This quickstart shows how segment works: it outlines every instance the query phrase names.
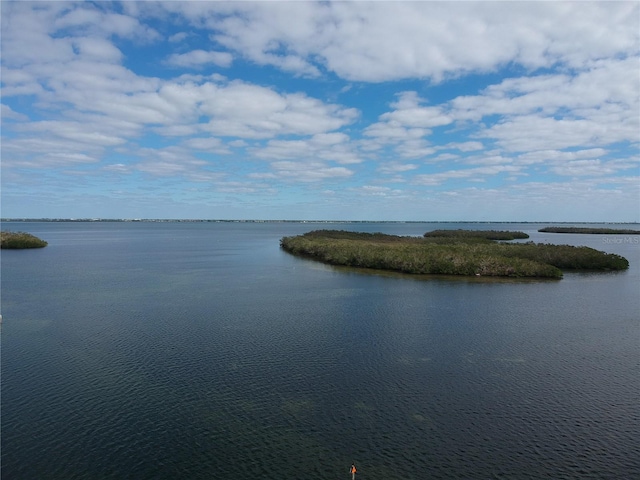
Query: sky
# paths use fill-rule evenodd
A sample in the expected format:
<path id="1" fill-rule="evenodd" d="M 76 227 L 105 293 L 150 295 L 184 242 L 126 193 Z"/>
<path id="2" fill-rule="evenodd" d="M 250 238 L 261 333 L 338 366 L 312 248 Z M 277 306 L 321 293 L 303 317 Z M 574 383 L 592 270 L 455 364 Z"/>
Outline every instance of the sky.
<path id="1" fill-rule="evenodd" d="M 245 219 L 272 220 L 455 221 L 640 222 L 640 2 L 583 2 L 327 1 L 36 2 L 1 1 L 1 217 L 6 218 Z"/>

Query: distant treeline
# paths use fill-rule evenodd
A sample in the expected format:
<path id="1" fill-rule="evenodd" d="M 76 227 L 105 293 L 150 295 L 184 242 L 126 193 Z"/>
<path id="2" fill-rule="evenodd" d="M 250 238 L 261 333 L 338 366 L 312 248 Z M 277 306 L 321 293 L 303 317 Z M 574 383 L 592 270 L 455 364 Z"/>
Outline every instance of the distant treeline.
<path id="1" fill-rule="evenodd" d="M 16 232 L 2 231 L 0 234 L 0 248 L 5 249 L 16 249 L 39 248 L 45 247 L 49 244 L 45 241 L 28 233 L 22 232 Z"/>
<path id="2" fill-rule="evenodd" d="M 412 274 L 444 274 L 451 275 L 562 278 L 562 270 L 623 270 L 629 268 L 628 260 L 618 255 L 605 253 L 588 247 L 528 243 L 498 243 L 479 236 L 462 233 L 448 237 L 439 236 L 411 237 L 331 230 L 316 230 L 299 236 L 282 238 L 280 244 L 285 251 L 331 264 L 393 271 Z"/>
<path id="3" fill-rule="evenodd" d="M 565 233 L 588 234 L 631 234 L 640 235 L 640 231 L 637 230 L 625 229 L 599 228 L 583 227 L 546 227 L 538 230 L 539 232 L 552 233 Z"/>

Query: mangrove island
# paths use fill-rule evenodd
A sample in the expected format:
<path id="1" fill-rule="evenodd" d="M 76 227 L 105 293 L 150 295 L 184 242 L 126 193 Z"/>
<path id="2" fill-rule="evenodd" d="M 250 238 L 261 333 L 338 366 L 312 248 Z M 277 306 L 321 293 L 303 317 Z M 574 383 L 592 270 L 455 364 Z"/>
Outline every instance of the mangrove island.
<path id="1" fill-rule="evenodd" d="M 2 231 L 0 234 L 0 248 L 5 249 L 17 249 L 40 248 L 46 247 L 49 243 L 31 234 L 23 232 L 16 232 Z"/>
<path id="2" fill-rule="evenodd" d="M 576 247 L 567 245 L 537 244 L 533 242 L 517 243 L 496 242 L 489 237 L 506 237 L 521 238 L 522 232 L 473 232 L 465 230 L 453 230 L 446 234 L 430 232 L 423 237 L 398 236 L 379 233 L 367 233 L 338 230 L 315 230 L 299 236 L 283 237 L 280 241 L 281 248 L 290 253 L 320 261 L 328 264 L 391 271 L 409 274 L 431 274 L 479 276 L 562 278 L 562 270 L 626 270 L 629 265 L 628 260 L 616 254 L 610 254 L 587 247 Z"/>
<path id="3" fill-rule="evenodd" d="M 504 240 L 525 239 L 529 238 L 529 235 L 523 232 L 517 231 L 506 231 L 484 230 L 467 230 L 460 229 L 456 230 L 435 230 L 425 233 L 423 237 L 456 238 L 482 238 L 490 240 Z"/>
<path id="4" fill-rule="evenodd" d="M 640 231 L 637 230 L 625 229 L 599 228 L 581 227 L 546 227 L 538 230 L 539 232 L 550 233 L 564 233 L 587 234 L 623 234 L 640 235 Z"/>

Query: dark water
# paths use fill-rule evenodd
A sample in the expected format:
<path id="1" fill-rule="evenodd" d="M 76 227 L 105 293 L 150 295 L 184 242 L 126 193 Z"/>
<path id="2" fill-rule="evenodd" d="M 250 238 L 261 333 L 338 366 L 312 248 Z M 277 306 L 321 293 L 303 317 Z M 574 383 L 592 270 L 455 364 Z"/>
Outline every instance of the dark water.
<path id="1" fill-rule="evenodd" d="M 357 462 L 360 480 L 429 479 L 640 479 L 640 237 L 539 234 L 539 225 L 462 225 L 466 228 L 525 230 L 536 241 L 585 245 L 626 256 L 632 263 L 627 272 L 568 274 L 560 281 L 489 281 L 453 278 L 419 279 L 386 274 L 362 274 L 292 257 L 279 249 L 278 238 L 327 227 L 412 235 L 455 225 L 412 224 L 178 223 L 4 223 L 3 229 L 30 231 L 50 242 L 46 249 L 2 252 L 2 479 L 347 479 L 350 462 Z"/>

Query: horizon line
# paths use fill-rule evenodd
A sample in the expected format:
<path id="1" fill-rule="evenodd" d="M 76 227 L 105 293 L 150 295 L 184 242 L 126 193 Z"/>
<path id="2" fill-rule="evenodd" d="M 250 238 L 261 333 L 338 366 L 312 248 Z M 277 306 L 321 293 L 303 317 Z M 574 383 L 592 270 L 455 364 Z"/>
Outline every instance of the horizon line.
<path id="1" fill-rule="evenodd" d="M 507 220 L 506 221 L 492 220 L 347 220 L 305 219 L 213 219 L 191 218 L 92 218 L 88 217 L 84 218 L 44 217 L 40 218 L 22 217 L 9 217 L 7 218 L 0 218 L 0 222 L 120 222 L 169 222 L 218 223 L 228 222 L 231 223 L 495 223 L 542 223 L 565 224 L 571 223 L 586 224 L 640 224 L 640 221 L 573 221 Z"/>

